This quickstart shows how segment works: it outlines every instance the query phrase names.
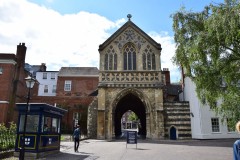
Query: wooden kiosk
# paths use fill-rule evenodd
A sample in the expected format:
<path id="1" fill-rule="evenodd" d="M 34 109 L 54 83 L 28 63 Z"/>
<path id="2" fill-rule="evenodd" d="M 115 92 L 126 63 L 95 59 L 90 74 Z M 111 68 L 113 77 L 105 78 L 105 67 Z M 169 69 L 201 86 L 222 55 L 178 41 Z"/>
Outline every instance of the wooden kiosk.
<path id="1" fill-rule="evenodd" d="M 28 157 L 34 159 L 46 156 L 46 155 L 55 153 L 60 151 L 61 127 L 61 120 L 63 116 L 67 111 L 63 109 L 44 103 L 29 103 L 28 108 L 26 103 L 18 103 L 16 104 L 19 114 L 18 118 L 17 131 L 17 136 L 15 145 L 15 149 L 14 156 L 19 156 L 21 147 L 24 145 L 20 143 L 25 142 L 24 149 L 25 157 Z M 27 114 L 27 118 L 25 132 L 24 127 L 25 123 L 24 123 L 26 112 Z M 25 139 L 25 141 L 22 140 Z"/>

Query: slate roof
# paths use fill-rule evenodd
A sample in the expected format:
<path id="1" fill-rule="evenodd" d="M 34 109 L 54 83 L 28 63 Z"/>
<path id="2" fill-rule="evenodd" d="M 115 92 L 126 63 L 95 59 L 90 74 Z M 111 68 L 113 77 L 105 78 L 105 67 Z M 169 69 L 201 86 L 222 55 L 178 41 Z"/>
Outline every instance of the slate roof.
<path id="1" fill-rule="evenodd" d="M 41 65 L 31 65 L 27 63 L 26 62 L 24 67 L 25 69 L 26 70 L 31 73 L 34 78 L 36 78 L 36 72 L 43 72 L 41 69 Z"/>
<path id="2" fill-rule="evenodd" d="M 167 94 L 170 95 L 176 96 L 180 94 L 179 93 L 183 92 L 182 91 L 181 85 L 169 84 L 171 85 L 167 85 L 166 88 Z"/>
<path id="3" fill-rule="evenodd" d="M 98 94 L 98 89 L 95 90 L 88 95 L 90 96 L 97 96 Z"/>
<path id="4" fill-rule="evenodd" d="M 97 67 L 62 67 L 59 72 L 58 76 L 63 77 L 82 77 L 80 76 L 89 77 L 98 77 L 99 75 L 99 71 Z"/>

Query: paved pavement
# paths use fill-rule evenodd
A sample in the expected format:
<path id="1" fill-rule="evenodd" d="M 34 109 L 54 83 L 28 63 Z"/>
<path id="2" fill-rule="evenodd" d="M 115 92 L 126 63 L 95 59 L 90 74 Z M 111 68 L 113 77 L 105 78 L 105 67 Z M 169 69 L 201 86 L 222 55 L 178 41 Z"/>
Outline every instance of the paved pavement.
<path id="1" fill-rule="evenodd" d="M 233 153 L 232 146 L 235 140 L 236 139 L 212 140 L 179 140 L 175 141 L 167 140 L 158 141 L 148 140 L 138 140 L 137 144 L 126 144 L 125 140 L 108 141 L 102 140 L 87 139 L 80 142 L 79 153 L 75 153 L 73 147 L 73 142 L 61 142 L 61 148 L 60 153 L 42 158 L 46 160 L 149 160 L 147 159 L 156 160 L 233 160 L 232 155 Z"/>

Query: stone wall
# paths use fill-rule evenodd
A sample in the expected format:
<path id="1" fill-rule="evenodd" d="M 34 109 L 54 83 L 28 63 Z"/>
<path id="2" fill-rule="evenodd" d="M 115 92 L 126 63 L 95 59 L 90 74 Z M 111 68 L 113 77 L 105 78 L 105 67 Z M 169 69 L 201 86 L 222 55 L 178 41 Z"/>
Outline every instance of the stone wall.
<path id="1" fill-rule="evenodd" d="M 97 113 L 98 101 L 96 96 L 93 101 L 88 107 L 88 119 L 87 124 L 88 138 L 97 138 Z"/>
<path id="2" fill-rule="evenodd" d="M 177 132 L 177 139 L 190 139 L 192 138 L 191 133 L 191 124 L 190 111 L 190 107 L 188 102 L 165 102 L 164 105 L 164 112 L 165 130 L 165 137 L 168 138 L 169 138 L 169 131 L 172 126 L 176 128 Z"/>

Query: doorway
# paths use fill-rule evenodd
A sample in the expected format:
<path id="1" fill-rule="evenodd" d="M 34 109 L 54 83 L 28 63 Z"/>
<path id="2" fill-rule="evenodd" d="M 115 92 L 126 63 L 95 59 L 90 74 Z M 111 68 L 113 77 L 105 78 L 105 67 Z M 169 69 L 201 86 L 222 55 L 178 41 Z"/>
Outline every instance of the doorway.
<path id="1" fill-rule="evenodd" d="M 172 140 L 176 140 L 177 139 L 177 135 L 176 131 L 177 131 L 175 127 L 173 125 L 170 129 L 170 139 Z"/>
<path id="2" fill-rule="evenodd" d="M 114 114 L 114 126 L 115 138 L 121 138 L 124 133 L 123 134 L 122 127 L 122 122 L 121 120 L 124 114 L 130 110 L 135 113 L 138 118 L 139 118 L 138 129 L 138 136 L 145 139 L 146 137 L 146 112 L 145 107 L 142 101 L 135 95 L 131 93 L 129 93 L 123 97 L 118 101 Z"/>

